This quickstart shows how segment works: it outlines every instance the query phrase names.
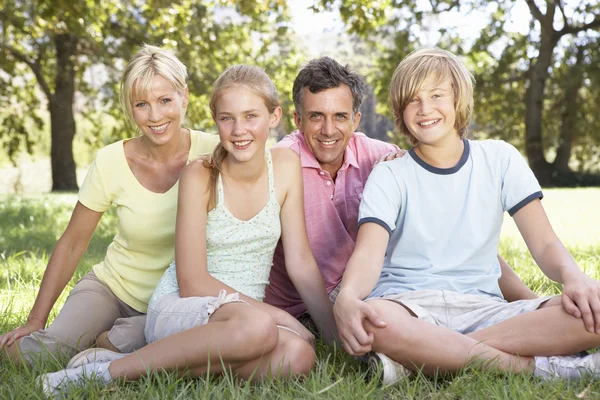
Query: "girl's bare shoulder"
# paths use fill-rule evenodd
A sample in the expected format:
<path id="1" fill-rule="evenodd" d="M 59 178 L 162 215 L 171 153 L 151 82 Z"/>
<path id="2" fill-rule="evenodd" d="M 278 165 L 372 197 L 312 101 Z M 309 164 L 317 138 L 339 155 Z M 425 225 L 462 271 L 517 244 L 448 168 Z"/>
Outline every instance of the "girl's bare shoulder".
<path id="1" fill-rule="evenodd" d="M 294 151 L 290 149 L 286 148 L 272 148 L 270 150 L 272 157 L 274 168 L 289 168 L 293 170 L 300 167 L 300 160 L 298 154 Z"/>
<path id="2" fill-rule="evenodd" d="M 204 184 L 208 182 L 210 177 L 210 169 L 206 163 L 206 157 L 202 156 L 195 159 L 191 161 L 182 169 L 180 179 L 182 181 L 192 181 L 197 184 Z"/>

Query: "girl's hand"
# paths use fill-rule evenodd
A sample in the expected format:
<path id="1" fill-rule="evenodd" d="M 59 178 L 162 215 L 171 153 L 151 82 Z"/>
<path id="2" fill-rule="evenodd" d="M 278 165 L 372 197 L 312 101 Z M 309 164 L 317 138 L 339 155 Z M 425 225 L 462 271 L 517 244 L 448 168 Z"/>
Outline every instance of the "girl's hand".
<path id="1" fill-rule="evenodd" d="M 42 321 L 35 319 L 30 319 L 25 325 L 8 332 L 0 337 L 0 349 L 11 346 L 15 341 L 34 332 L 38 331 L 44 328 L 44 324 Z"/>
<path id="2" fill-rule="evenodd" d="M 563 291 L 561 298 L 564 309 L 570 314 L 578 318 L 582 318 L 587 330 L 593 332 L 600 334 L 600 282 L 590 278 L 582 274 L 582 276 L 572 280 L 565 281 Z"/>

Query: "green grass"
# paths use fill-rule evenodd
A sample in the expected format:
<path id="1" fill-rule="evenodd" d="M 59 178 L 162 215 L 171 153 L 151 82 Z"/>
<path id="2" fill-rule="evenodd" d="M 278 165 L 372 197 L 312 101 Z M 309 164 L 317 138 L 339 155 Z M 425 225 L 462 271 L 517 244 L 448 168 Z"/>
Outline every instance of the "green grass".
<path id="1" fill-rule="evenodd" d="M 530 377 L 509 374 L 485 373 L 469 368 L 453 377 L 425 377 L 419 374 L 394 388 L 382 389 L 367 377 L 366 367 L 341 352 L 332 352 L 319 341 L 317 351 L 319 359 L 317 367 L 305 381 L 285 381 L 269 380 L 260 385 L 237 384 L 229 375 L 222 378 L 209 377 L 197 379 L 180 378 L 175 374 L 157 374 L 134 383 L 116 384 L 103 388 L 92 383 L 69 394 L 71 398 L 155 399 L 224 398 L 310 399 L 314 398 L 337 399 L 464 399 L 531 399 L 600 398 L 600 381 L 567 382 L 563 381 L 541 382 Z M 46 264 L 56 241 L 65 228 L 76 200 L 76 195 L 46 195 L 29 197 L 0 196 L 0 332 L 5 332 L 24 323 L 34 300 Z M 545 191 L 546 197 L 543 203 L 557 233 L 573 254 L 581 268 L 596 279 L 600 278 L 600 212 L 597 206 L 600 202 L 600 189 L 558 189 Z M 500 252 L 526 283 L 539 294 L 558 294 L 561 286 L 549 281 L 534 264 L 512 220 L 508 217 L 503 228 Z M 28 399 L 43 398 L 34 381 L 40 373 L 58 370 L 63 364 L 47 360 L 31 368 L 24 368 L 0 361 L 0 399 Z M 69 290 L 78 279 L 103 257 L 106 248 L 115 232 L 115 214 L 109 211 L 103 218 L 82 261 L 68 287 L 57 302 L 50 320 L 64 302 Z"/>

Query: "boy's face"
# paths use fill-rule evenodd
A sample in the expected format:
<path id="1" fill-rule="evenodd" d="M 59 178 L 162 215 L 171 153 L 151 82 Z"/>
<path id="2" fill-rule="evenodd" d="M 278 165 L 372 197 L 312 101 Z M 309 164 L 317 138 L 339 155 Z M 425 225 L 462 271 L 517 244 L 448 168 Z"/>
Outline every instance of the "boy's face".
<path id="1" fill-rule="evenodd" d="M 438 82 L 428 79 L 421 88 L 409 102 L 403 113 L 404 122 L 412 135 L 417 139 L 419 143 L 433 145 L 449 139 L 459 137 L 455 127 L 455 120 L 456 116 L 453 87 L 450 79 L 446 78 L 444 81 Z"/>

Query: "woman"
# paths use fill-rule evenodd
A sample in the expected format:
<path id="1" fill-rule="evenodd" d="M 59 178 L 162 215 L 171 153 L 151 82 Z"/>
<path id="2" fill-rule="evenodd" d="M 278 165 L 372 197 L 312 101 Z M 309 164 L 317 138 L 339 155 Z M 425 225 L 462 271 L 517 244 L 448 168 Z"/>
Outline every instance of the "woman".
<path id="1" fill-rule="evenodd" d="M 25 325 L 0 336 L 0 350 L 5 348 L 9 357 L 18 363 L 23 359 L 31 364 L 42 351 L 65 354 L 70 357 L 98 341 L 98 345 L 120 352 L 130 352 L 145 345 L 143 332 L 148 301 L 157 283 L 173 257 L 178 181 L 181 169 L 199 154 L 209 153 L 218 140 L 214 135 L 182 128 L 189 99 L 186 67 L 173 55 L 157 47 L 146 45 L 128 62 L 121 83 L 121 99 L 125 114 L 140 134 L 136 137 L 109 145 L 98 152 L 82 186 L 69 224 L 55 247 L 43 277 L 39 293 Z M 107 250 L 105 258 L 76 284 L 53 323 L 44 329 L 49 314 L 57 298 L 72 277 L 102 215 L 114 203 L 118 217 L 117 233 Z"/>

